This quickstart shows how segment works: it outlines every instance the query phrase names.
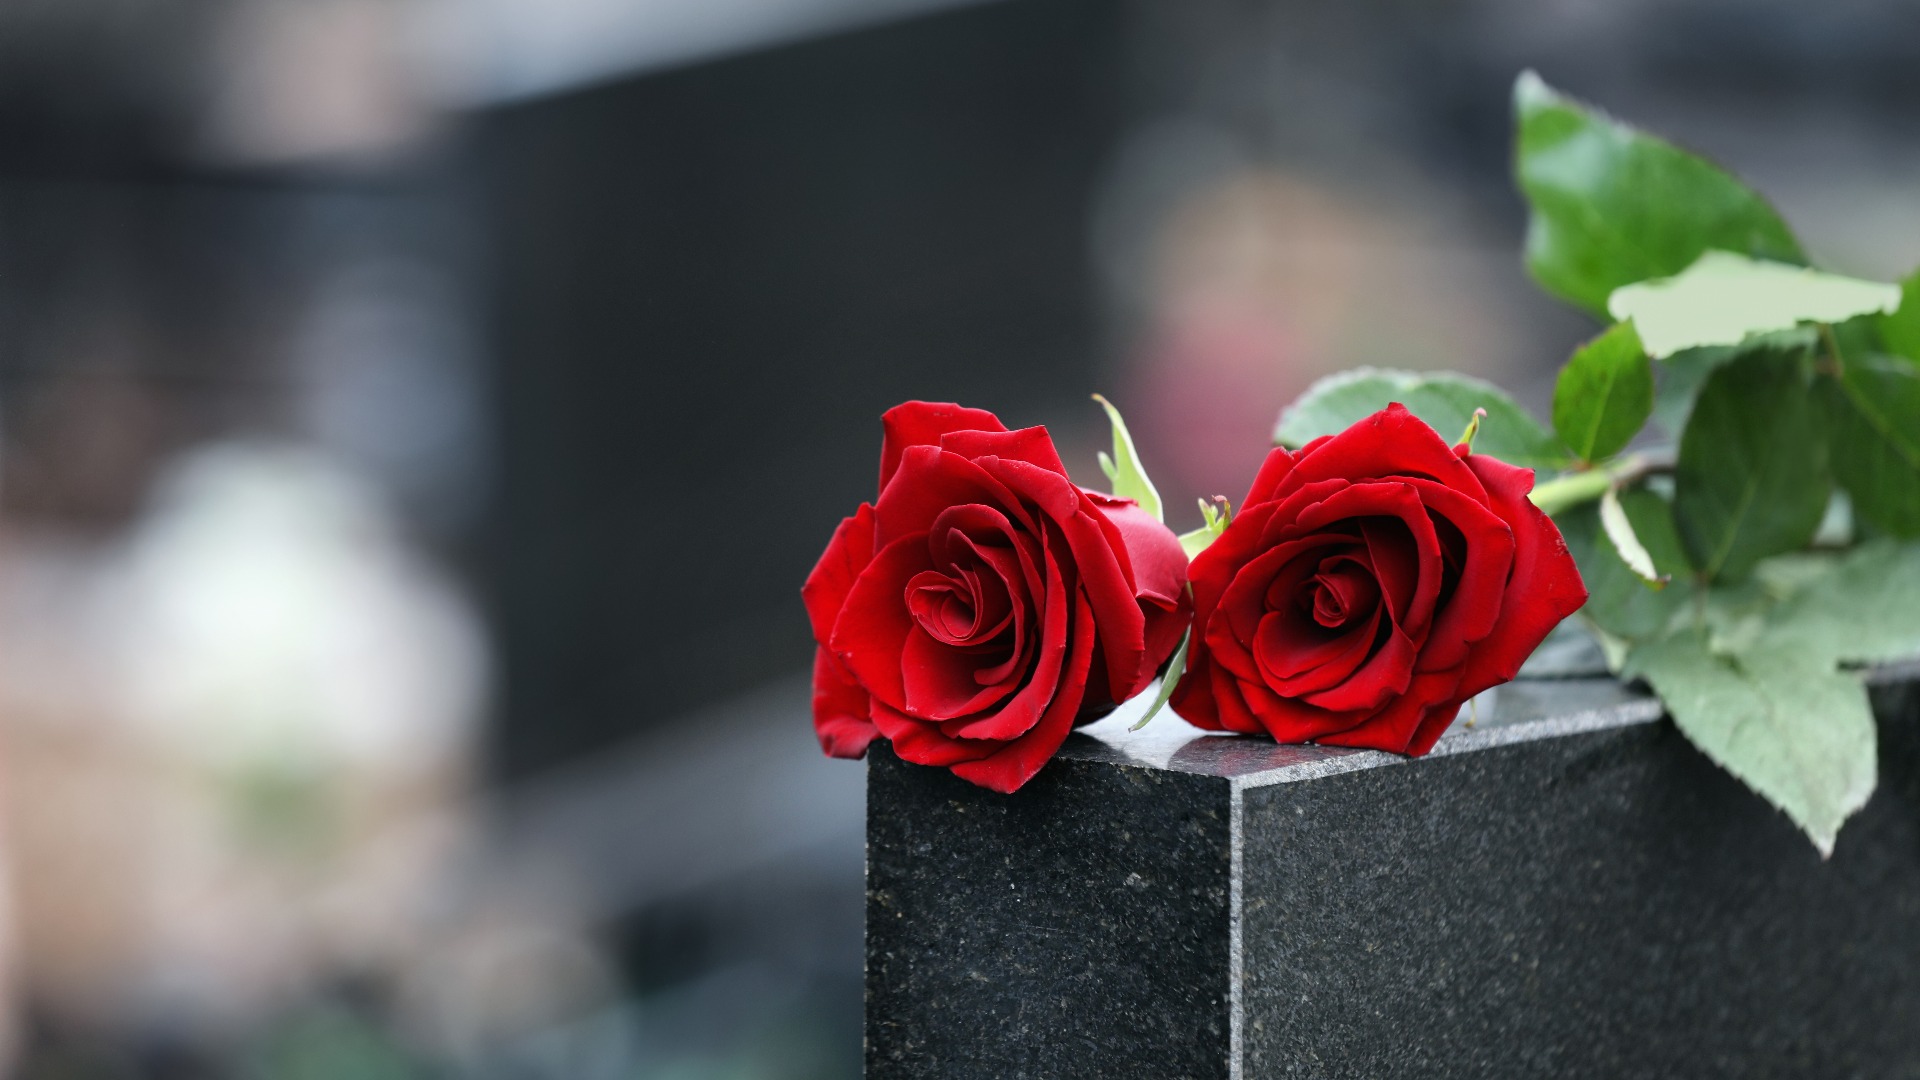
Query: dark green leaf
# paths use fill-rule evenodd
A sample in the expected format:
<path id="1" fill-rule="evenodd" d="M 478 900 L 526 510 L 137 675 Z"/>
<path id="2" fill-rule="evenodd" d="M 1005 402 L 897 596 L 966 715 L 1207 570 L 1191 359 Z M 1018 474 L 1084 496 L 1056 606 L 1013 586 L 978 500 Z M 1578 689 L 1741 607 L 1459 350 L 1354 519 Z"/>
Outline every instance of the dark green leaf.
<path id="1" fill-rule="evenodd" d="M 1524 72 L 1515 84 L 1516 179 L 1532 207 L 1526 244 L 1528 268 L 1544 288 L 1603 317 L 1610 294 L 1620 286 L 1679 273 L 1710 248 L 1796 263 L 1806 261 L 1798 244 L 1771 206 L 1730 174 L 1699 157 L 1621 123 L 1550 88 L 1532 72 Z"/>
<path id="2" fill-rule="evenodd" d="M 1295 448 L 1319 436 L 1335 433 L 1397 401 L 1447 439 L 1466 429 L 1476 408 L 1486 408 L 1488 416 L 1480 425 L 1475 441 L 1475 450 L 1514 465 L 1539 469 L 1557 469 L 1567 465 L 1567 455 L 1540 425 L 1499 388 L 1481 380 L 1448 373 L 1423 373 L 1361 368 L 1320 379 L 1282 413 L 1273 436 L 1277 443 Z"/>
<path id="3" fill-rule="evenodd" d="M 1556 433 L 1579 460 L 1589 462 L 1616 454 L 1636 435 L 1651 413 L 1654 387 L 1652 369 L 1632 322 L 1620 322 L 1576 351 L 1558 376 L 1553 402 L 1553 422 Z"/>
<path id="4" fill-rule="evenodd" d="M 1712 578 L 1742 578 L 1759 559 L 1805 546 L 1818 526 L 1828 500 L 1824 438 L 1801 369 L 1801 354 L 1766 348 L 1713 371 L 1702 388 L 1680 443 L 1676 474 L 1675 521 L 1693 566 Z"/>
<path id="5" fill-rule="evenodd" d="M 1825 412 L 1834 477 L 1849 493 L 1856 516 L 1896 536 L 1920 536 L 1920 370 L 1902 358 L 1868 355 L 1847 360 L 1839 378 L 1821 377 L 1816 384 L 1817 396 Z"/>
<path id="6" fill-rule="evenodd" d="M 1888 350 L 1913 360 L 1920 361 L 1920 269 L 1902 281 L 1902 301 L 1896 312 L 1880 316 L 1876 322 L 1883 344 Z"/>
<path id="7" fill-rule="evenodd" d="M 1791 330 L 1757 336 L 1737 346 L 1707 346 L 1679 351 L 1655 365 L 1657 381 L 1652 419 L 1670 436 L 1677 438 L 1684 428 L 1699 390 L 1713 370 L 1748 352 L 1769 348 L 1799 351 L 1810 350 L 1817 344 L 1818 334 L 1812 327 L 1801 327 Z"/>

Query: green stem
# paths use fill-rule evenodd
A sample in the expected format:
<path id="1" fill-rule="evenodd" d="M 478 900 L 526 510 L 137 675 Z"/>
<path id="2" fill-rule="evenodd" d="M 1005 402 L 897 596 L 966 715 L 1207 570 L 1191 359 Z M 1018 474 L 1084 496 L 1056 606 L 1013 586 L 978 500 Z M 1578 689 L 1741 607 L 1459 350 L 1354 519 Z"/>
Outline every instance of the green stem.
<path id="1" fill-rule="evenodd" d="M 1623 487 L 1648 474 L 1670 468 L 1671 461 L 1664 462 L 1636 453 L 1617 459 L 1607 465 L 1569 474 L 1536 486 L 1530 496 L 1532 502 L 1550 516 L 1601 498 L 1612 487 Z"/>
<path id="2" fill-rule="evenodd" d="M 1611 472 L 1604 469 L 1593 469 L 1567 475 L 1536 486 L 1530 496 L 1534 504 L 1550 516 L 1601 498 L 1614 482 Z"/>

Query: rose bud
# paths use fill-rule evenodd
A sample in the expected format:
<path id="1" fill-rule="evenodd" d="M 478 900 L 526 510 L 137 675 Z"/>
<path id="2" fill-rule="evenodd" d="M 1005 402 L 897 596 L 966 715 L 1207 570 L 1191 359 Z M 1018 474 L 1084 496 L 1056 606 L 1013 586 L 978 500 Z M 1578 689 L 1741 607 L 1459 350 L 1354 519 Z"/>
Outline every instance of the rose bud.
<path id="1" fill-rule="evenodd" d="M 801 592 L 818 646 L 814 671 L 815 728 L 826 754 L 858 758 L 877 734 L 905 761 L 949 768 L 964 780 L 1010 793 L 1032 778 L 1078 723 L 1096 718 L 1147 686 L 1176 647 L 1187 625 L 1186 556 L 1173 533 L 1134 502 L 1084 490 L 1072 484 L 1044 427 L 1008 431 L 992 413 L 948 404 L 908 402 L 884 414 L 879 496 L 842 522 Z"/>
<path id="2" fill-rule="evenodd" d="M 1177 713 L 1201 728 L 1268 734 L 1277 740 L 1365 747 L 1416 755 L 1428 752 L 1470 696 L 1514 678 L 1521 664 L 1555 626 L 1585 603 L 1587 591 L 1555 525 L 1528 500 L 1534 473 L 1447 443 L 1397 402 L 1335 435 L 1314 440 L 1296 452 L 1271 451 L 1236 518 L 1190 565 L 1195 613 L 1188 667 L 1170 702 Z"/>

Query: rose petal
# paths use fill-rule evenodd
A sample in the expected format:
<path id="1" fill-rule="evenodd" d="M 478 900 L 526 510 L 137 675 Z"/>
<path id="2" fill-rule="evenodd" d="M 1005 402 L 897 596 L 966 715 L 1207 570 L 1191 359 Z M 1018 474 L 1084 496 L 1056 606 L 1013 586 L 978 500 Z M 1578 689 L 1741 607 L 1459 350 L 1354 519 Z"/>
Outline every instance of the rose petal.
<path id="1" fill-rule="evenodd" d="M 1330 629 L 1339 628 L 1356 619 L 1366 619 L 1379 610 L 1382 590 L 1374 576 L 1370 561 L 1351 556 L 1323 559 L 1313 579 L 1318 586 L 1313 592 L 1311 611 L 1315 621 Z"/>
<path id="2" fill-rule="evenodd" d="M 855 579 L 871 560 L 873 551 L 873 507 L 863 503 L 853 516 L 844 519 L 836 529 L 830 542 L 803 585 L 801 592 L 816 642 L 826 644 Z"/>
<path id="3" fill-rule="evenodd" d="M 1353 552 L 1356 546 L 1352 537 L 1336 533 L 1321 533 L 1302 536 L 1275 546 L 1241 568 L 1220 597 L 1217 610 L 1226 614 L 1234 639 L 1244 645 L 1251 643 L 1263 616 L 1270 610 L 1298 610 L 1296 599 L 1327 558 Z"/>
<path id="4" fill-rule="evenodd" d="M 869 694 L 855 682 L 826 648 L 816 648 L 813 673 L 813 711 L 816 734 L 824 753 L 828 756 L 842 758 L 861 758 L 878 731 L 869 716 Z"/>
<path id="5" fill-rule="evenodd" d="M 1245 709 L 1255 725 L 1252 730 L 1263 731 L 1280 742 L 1312 742 L 1325 734 L 1351 727 L 1364 713 L 1340 713 L 1318 708 L 1302 701 L 1278 695 L 1262 684 L 1242 681 L 1236 683 L 1240 702 L 1239 708 Z M 1223 717 L 1229 711 L 1224 701 L 1222 707 Z"/>
<path id="6" fill-rule="evenodd" d="M 1397 753 L 1406 753 L 1429 714 L 1438 705 L 1443 708 L 1459 681 L 1456 671 L 1416 674 L 1404 693 L 1389 706 L 1365 717 L 1363 721 L 1345 730 L 1324 735 L 1317 740 L 1323 744 L 1379 749 Z"/>
<path id="7" fill-rule="evenodd" d="M 1513 532 L 1503 520 L 1491 510 L 1469 498 L 1431 481 L 1407 481 L 1418 491 L 1425 506 L 1460 530 L 1464 546 L 1464 560 L 1453 576 L 1453 592 L 1435 614 L 1419 661 L 1420 670 L 1429 671 L 1455 667 L 1466 659 L 1471 643 L 1480 641 L 1492 631 L 1498 619 L 1514 552 Z"/>
<path id="8" fill-rule="evenodd" d="M 1459 710 L 1465 703 L 1465 699 L 1452 698 L 1427 709 L 1405 751 L 1410 756 L 1423 756 L 1428 753 L 1457 717 Z"/>
<path id="9" fill-rule="evenodd" d="M 896 708 L 904 709 L 907 703 L 900 664 L 906 642 L 915 625 L 904 601 L 905 588 L 914 575 L 932 568 L 925 533 L 904 537 L 880 550 L 854 582 L 827 645 L 848 670 L 875 697 Z"/>
<path id="10" fill-rule="evenodd" d="M 1533 486 L 1533 470 L 1512 466 L 1481 454 L 1470 455 L 1465 461 L 1480 478 L 1490 496 L 1490 506 L 1511 528 L 1516 548 L 1499 616 L 1491 633 L 1474 647 L 1461 669 L 1460 695 L 1464 698 L 1511 680 L 1527 657 L 1559 622 L 1579 609 L 1587 599 L 1587 591 L 1557 526 L 1527 498 Z"/>
<path id="11" fill-rule="evenodd" d="M 949 432 L 939 442 L 944 449 L 970 459 L 993 457 L 1023 461 L 1065 477 L 1067 471 L 1046 428 L 1037 426 L 1009 431 L 969 430 Z"/>
<path id="12" fill-rule="evenodd" d="M 1004 431 L 1005 425 L 990 411 L 962 407 L 956 404 L 910 401 L 890 409 L 882 416 L 883 438 L 879 484 L 880 491 L 887 487 L 899 465 L 903 454 L 909 447 L 925 445 L 937 446 L 942 437 L 952 432 L 965 430 Z"/>
<path id="13" fill-rule="evenodd" d="M 1415 488 L 1399 481 L 1374 481 L 1352 485 L 1302 510 L 1295 522 L 1280 534 L 1289 537 L 1316 534 L 1344 520 L 1357 520 L 1365 536 L 1375 571 L 1397 625 L 1416 641 L 1422 640 L 1442 583 L 1443 561 L 1436 533 Z M 1372 521 L 1358 519 L 1393 517 L 1406 527 L 1404 538 Z M 1407 551 L 1406 541 L 1411 540 L 1412 552 Z"/>
<path id="14" fill-rule="evenodd" d="M 934 522 L 951 508 L 976 503 L 997 510 L 1009 519 L 1010 528 L 1030 533 L 1035 524 L 1016 496 L 974 462 L 934 446 L 914 446 L 904 451 L 891 483 L 882 490 L 874 505 L 874 546 L 877 551 L 905 535 L 930 531 Z"/>
<path id="15" fill-rule="evenodd" d="M 1072 591 L 1055 557 L 1043 560 L 1047 579 L 1046 592 L 1038 602 L 1039 632 L 1032 669 L 1024 684 L 999 708 L 977 717 L 953 714 L 944 717 L 943 732 L 954 738 L 1004 740 L 1013 739 L 1034 727 L 1058 694 L 1069 649 L 1068 630 L 1073 601 L 1068 594 Z"/>
<path id="16" fill-rule="evenodd" d="M 1480 480 L 1453 452 L 1452 448 L 1432 428 L 1395 402 L 1321 443 L 1311 444 L 1296 454 L 1293 468 L 1273 494 L 1279 498 L 1306 484 L 1335 477 L 1351 481 L 1421 475 L 1480 500 L 1486 496 Z"/>
<path id="17" fill-rule="evenodd" d="M 1271 501 L 1274 493 L 1292 470 L 1297 454 L 1277 446 L 1267 454 L 1241 506 L 1242 510 L 1263 502 Z"/>
<path id="18" fill-rule="evenodd" d="M 1190 620 L 1190 602 L 1186 586 L 1188 558 L 1174 533 L 1132 501 L 1082 489 L 1133 592 L 1143 620 L 1142 641 L 1138 659 L 1116 654 L 1118 647 L 1131 647 L 1131 641 L 1117 643 L 1105 626 L 1097 644 L 1095 662 L 1102 670 L 1089 683 L 1088 700 L 1120 701 L 1131 697 L 1151 683 L 1176 648 Z M 1110 672 L 1134 672 L 1131 682 L 1114 685 Z"/>
<path id="19" fill-rule="evenodd" d="M 1288 619 L 1276 612 L 1262 621 L 1253 649 L 1264 683 L 1281 696 L 1297 697 L 1336 686 L 1353 674 L 1373 651 L 1384 612 L 1377 608 L 1371 618 L 1361 625 L 1316 641 L 1304 620 Z"/>
<path id="20" fill-rule="evenodd" d="M 1058 556 L 1070 559 L 1093 610 L 1105 659 L 1110 692 L 1117 697 L 1130 697 L 1152 678 L 1151 666 L 1146 663 L 1145 618 L 1120 560 L 1125 544 L 1116 527 L 1079 489 L 1056 475 L 1024 462 L 1007 459 L 981 458 L 980 465 L 1010 489 L 1033 501 L 1039 513 L 1051 518 L 1060 528 L 1071 553 Z"/>
<path id="21" fill-rule="evenodd" d="M 1214 667 L 1201 645 L 1190 645 L 1186 670 L 1181 675 L 1169 700 L 1168 707 L 1189 724 L 1206 730 L 1224 730 L 1214 698 L 1212 675 Z"/>
<path id="22" fill-rule="evenodd" d="M 1000 745 L 990 741 L 952 739 L 943 733 L 938 724 L 913 718 L 875 699 L 871 711 L 872 719 L 879 732 L 887 738 L 897 756 L 907 761 L 928 766 L 945 767 L 991 755 Z"/>
<path id="23" fill-rule="evenodd" d="M 1084 694 L 1085 676 L 1091 661 L 1095 632 L 1095 616 L 1083 593 L 1076 593 L 1072 633 L 1072 648 L 1065 667 L 1067 674 L 1041 720 L 1028 732 L 988 757 L 953 766 L 955 775 L 989 789 L 1010 794 L 1026 784 L 1057 751 L 1072 728 Z"/>
<path id="24" fill-rule="evenodd" d="M 1117 499 L 1094 492 L 1084 492 L 1113 526 L 1129 569 L 1136 596 L 1160 601 L 1169 606 L 1177 605 L 1185 590 L 1189 560 L 1177 537 L 1165 526 L 1131 500 Z"/>
<path id="25" fill-rule="evenodd" d="M 1303 697 L 1303 702 L 1328 711 L 1339 712 L 1378 709 L 1390 699 L 1404 693 L 1413 679 L 1417 648 L 1415 642 L 1395 624 L 1388 622 L 1384 639 L 1364 663 L 1339 685 Z"/>
<path id="26" fill-rule="evenodd" d="M 983 685 L 974 677 L 979 666 L 977 658 L 963 649 L 939 641 L 916 624 L 906 636 L 899 661 L 904 697 L 903 711 L 914 718 L 942 721 L 970 715 L 992 707 L 1013 693 L 1013 682 L 1009 680 Z"/>

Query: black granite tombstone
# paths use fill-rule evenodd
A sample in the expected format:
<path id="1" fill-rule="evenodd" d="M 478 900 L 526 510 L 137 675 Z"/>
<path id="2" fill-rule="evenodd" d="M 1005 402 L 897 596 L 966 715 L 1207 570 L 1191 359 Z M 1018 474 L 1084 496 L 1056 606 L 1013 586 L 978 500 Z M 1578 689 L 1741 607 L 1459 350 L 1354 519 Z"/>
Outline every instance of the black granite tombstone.
<path id="1" fill-rule="evenodd" d="M 1201 734 L 1166 716 L 1135 736 L 1109 720 L 1073 737 L 1058 759 L 1015 797 L 1002 797 L 875 749 L 868 772 L 867 1078 L 1245 1078 L 1289 1076 L 1920 1076 L 1920 869 L 1920 667 L 1877 672 L 1873 694 L 1881 726 L 1881 787 L 1826 861 L 1786 820 L 1687 745 L 1653 700 L 1603 679 L 1514 682 L 1471 730 L 1460 724 L 1426 759 Z"/>

